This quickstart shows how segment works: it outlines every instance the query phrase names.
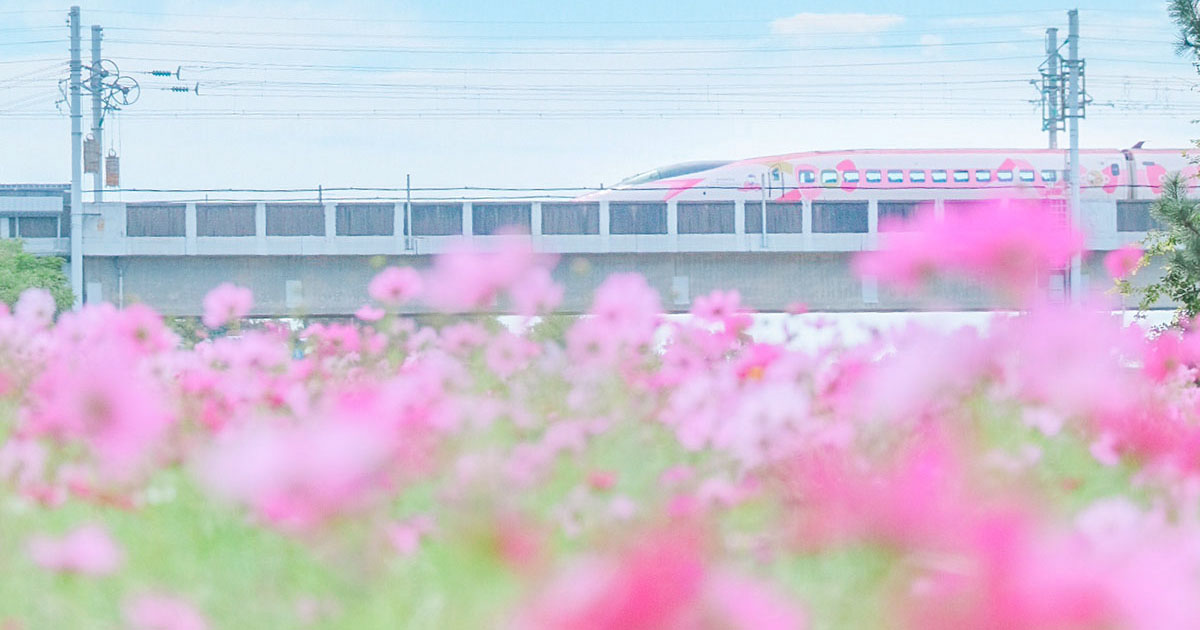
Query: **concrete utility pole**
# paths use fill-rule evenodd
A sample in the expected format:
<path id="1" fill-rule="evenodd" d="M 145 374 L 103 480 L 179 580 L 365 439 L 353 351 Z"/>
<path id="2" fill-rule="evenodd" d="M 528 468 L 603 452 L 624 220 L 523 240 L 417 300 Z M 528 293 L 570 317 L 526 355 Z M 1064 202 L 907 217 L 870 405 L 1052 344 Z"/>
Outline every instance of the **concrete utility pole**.
<path id="1" fill-rule="evenodd" d="M 81 55 L 80 10 L 79 6 L 72 6 L 69 13 L 70 37 L 70 82 L 69 91 L 71 130 L 71 146 L 72 168 L 70 213 L 71 223 L 70 245 L 71 255 L 70 265 L 71 284 L 74 297 L 74 307 L 79 308 L 83 302 L 82 216 L 82 124 L 81 101 Z"/>
<path id="2" fill-rule="evenodd" d="M 406 197 L 404 213 L 405 237 L 405 251 L 413 251 L 412 209 L 411 200 L 411 174 L 406 174 Z"/>
<path id="3" fill-rule="evenodd" d="M 767 224 L 766 226 L 767 191 L 766 187 L 767 183 L 767 177 L 765 173 L 761 177 L 761 191 L 762 195 L 761 210 L 761 223 L 760 227 L 761 241 L 761 248 L 767 249 Z"/>
<path id="4" fill-rule="evenodd" d="M 1082 63 L 1079 59 L 1079 33 L 1078 10 L 1074 9 L 1068 12 L 1069 19 L 1068 66 L 1069 72 L 1068 95 L 1069 155 L 1067 171 L 1070 193 L 1069 208 L 1072 228 L 1081 229 L 1080 187 L 1079 122 L 1082 115 L 1081 102 L 1080 76 L 1082 71 Z M 1078 254 L 1071 260 L 1070 285 L 1072 301 L 1078 304 L 1082 299 L 1082 257 Z"/>
<path id="5" fill-rule="evenodd" d="M 1057 149 L 1057 122 L 1059 118 L 1059 86 L 1058 82 L 1059 70 L 1059 59 L 1057 37 L 1058 28 L 1048 28 L 1046 32 L 1047 76 L 1047 82 L 1044 88 L 1047 94 L 1045 95 L 1047 107 L 1046 119 L 1052 122 L 1048 125 L 1049 141 L 1049 149 Z"/>
<path id="6" fill-rule="evenodd" d="M 101 47 L 102 27 L 94 24 L 91 28 L 91 70 L 90 86 L 92 105 L 92 136 L 101 157 L 103 153 L 102 130 L 101 131 L 103 117 L 101 91 Z M 102 157 L 99 161 L 99 166 L 93 174 L 93 202 L 103 202 L 104 175 L 103 170 L 103 161 Z"/>

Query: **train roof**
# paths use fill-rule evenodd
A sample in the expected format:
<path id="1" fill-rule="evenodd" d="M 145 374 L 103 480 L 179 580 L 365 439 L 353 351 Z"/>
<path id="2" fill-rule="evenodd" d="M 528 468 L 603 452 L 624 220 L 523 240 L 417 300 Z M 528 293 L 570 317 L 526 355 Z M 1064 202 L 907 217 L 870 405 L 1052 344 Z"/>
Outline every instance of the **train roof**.
<path id="1" fill-rule="evenodd" d="M 764 161 L 795 159 L 805 157 L 855 155 L 960 155 L 1025 154 L 1046 155 L 1065 154 L 1068 149 L 1030 148 L 931 148 L 927 149 L 848 149 L 807 151 L 748 158 L 737 162 L 750 163 Z M 1187 152 L 1191 149 L 1173 148 L 1157 148 L 1153 149 L 1141 148 L 1122 149 L 1116 148 L 1091 148 L 1079 150 L 1084 154 L 1119 154 L 1127 150 L 1145 153 L 1182 154 Z"/>
<path id="2" fill-rule="evenodd" d="M 936 156 L 995 155 L 1030 156 L 1065 155 L 1068 149 L 1030 148 L 942 148 L 892 149 L 852 149 L 818 150 L 753 157 L 736 160 L 683 162 L 648 170 L 624 179 L 614 186 L 618 189 L 700 173 L 732 165 L 747 165 L 850 156 Z M 1127 151 L 1143 154 L 1182 156 L 1192 150 L 1180 148 L 1146 148 L 1137 145 L 1129 149 L 1107 148 L 1097 148 L 1079 149 L 1082 155 L 1120 155 Z"/>

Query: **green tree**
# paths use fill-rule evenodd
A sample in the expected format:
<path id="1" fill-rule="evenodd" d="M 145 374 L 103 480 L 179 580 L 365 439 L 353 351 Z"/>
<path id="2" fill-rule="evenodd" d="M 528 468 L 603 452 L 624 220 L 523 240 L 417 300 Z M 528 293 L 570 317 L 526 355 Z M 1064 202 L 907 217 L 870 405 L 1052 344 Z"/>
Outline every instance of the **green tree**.
<path id="1" fill-rule="evenodd" d="M 1200 313 L 1200 201 L 1187 198 L 1188 182 L 1180 173 L 1173 173 L 1164 180 L 1159 198 L 1151 206 L 1151 215 L 1163 225 L 1163 229 L 1150 231 L 1144 243 L 1146 247 L 1140 266 L 1145 268 L 1151 259 L 1162 261 L 1163 276 L 1155 282 L 1140 288 L 1134 287 L 1128 279 L 1120 281 L 1118 286 L 1123 294 L 1140 296 L 1139 310 L 1145 312 L 1165 298 L 1177 303 L 1176 324 L 1191 319 Z"/>
<path id="2" fill-rule="evenodd" d="M 37 256 L 24 251 L 22 242 L 18 240 L 2 240 L 0 244 L 0 301 L 10 306 L 14 304 L 23 290 L 35 287 L 47 289 L 53 296 L 59 310 L 69 309 L 73 303 L 73 295 L 64 268 L 65 260 L 59 257 L 45 256 Z"/>
<path id="3" fill-rule="evenodd" d="M 1147 286 L 1135 288 L 1128 278 L 1118 282 L 1118 287 L 1122 294 L 1139 297 L 1139 311 L 1144 312 L 1167 298 L 1177 305 L 1174 324 L 1179 325 L 1194 318 L 1200 311 L 1200 202 L 1187 198 L 1188 182 L 1180 173 L 1174 173 L 1164 180 L 1160 197 L 1151 207 L 1151 214 L 1163 225 L 1163 229 L 1150 231 L 1145 241 L 1146 251 L 1138 268 L 1146 267 L 1151 260 L 1162 260 L 1164 276 Z M 1168 0 L 1168 13 L 1178 29 L 1179 36 L 1175 46 L 1178 54 L 1191 57 L 1200 70 L 1200 9 L 1196 0 Z"/>
<path id="4" fill-rule="evenodd" d="M 1176 45 L 1178 53 L 1200 56 L 1200 13 L 1196 0 L 1170 0 L 1168 8 L 1169 14 L 1179 29 L 1180 35 Z"/>

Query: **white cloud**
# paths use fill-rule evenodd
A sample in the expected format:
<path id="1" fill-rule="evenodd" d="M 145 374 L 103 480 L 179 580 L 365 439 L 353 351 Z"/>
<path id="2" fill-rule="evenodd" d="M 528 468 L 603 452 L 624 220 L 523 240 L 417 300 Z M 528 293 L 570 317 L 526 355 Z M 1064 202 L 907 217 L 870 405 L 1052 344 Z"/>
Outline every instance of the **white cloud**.
<path id="1" fill-rule="evenodd" d="M 920 37 L 919 42 L 922 46 L 940 46 L 946 42 L 942 36 L 934 34 L 925 34 Z"/>
<path id="2" fill-rule="evenodd" d="M 800 13 L 795 15 L 774 20 L 771 24 L 771 33 L 779 35 L 817 35 L 825 33 L 853 33 L 857 34 L 880 33 L 891 29 L 905 22 L 904 16 L 892 14 L 844 13 Z"/>

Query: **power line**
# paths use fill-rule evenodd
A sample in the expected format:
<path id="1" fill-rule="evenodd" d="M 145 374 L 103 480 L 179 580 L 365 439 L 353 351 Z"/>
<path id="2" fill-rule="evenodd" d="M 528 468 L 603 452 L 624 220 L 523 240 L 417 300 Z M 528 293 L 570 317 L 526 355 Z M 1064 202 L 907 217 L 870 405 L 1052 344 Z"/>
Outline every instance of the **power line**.
<path id="1" fill-rule="evenodd" d="M 345 64 L 336 65 L 302 64 L 185 59 L 162 57 L 139 57 L 122 55 L 123 60 L 182 63 L 185 69 L 193 72 L 236 69 L 372 72 L 418 72 L 439 73 L 462 72 L 534 74 L 639 74 L 663 76 L 685 73 L 739 72 L 757 70 L 797 70 L 797 64 L 677 66 L 656 66 L 652 68 L 609 68 L 597 67 L 569 68 L 413 66 Z M 866 68 L 886 68 L 916 66 L 937 66 L 957 64 L 1009 61 L 1027 61 L 1040 59 L 1040 55 L 1025 55 L 978 57 L 955 59 L 941 59 L 893 61 L 829 63 L 820 62 L 811 64 L 810 69 Z"/>
<path id="2" fill-rule="evenodd" d="M 369 39 L 408 40 L 426 41 L 433 40 L 463 40 L 480 41 L 503 40 L 602 40 L 612 42 L 620 42 L 634 40 L 647 40 L 686 41 L 741 40 L 788 39 L 789 35 L 757 32 L 752 34 L 734 35 L 716 33 L 699 35 L 654 33 L 636 37 L 627 38 L 623 35 L 606 34 L 524 34 L 518 35 L 456 34 L 435 33 L 415 34 L 379 32 L 370 33 L 359 30 L 351 32 L 342 32 L 325 30 L 316 31 L 244 30 L 221 30 L 209 29 L 120 26 L 109 29 L 116 31 L 213 35 L 293 38 L 300 37 L 340 39 L 347 38 L 360 40 Z M 950 32 L 968 31 L 974 35 L 981 32 L 1016 31 L 1038 27 L 1042 22 L 1031 22 L 1027 24 L 1014 24 L 998 26 L 968 26 L 889 30 L 882 34 L 891 37 L 923 35 L 944 35 Z M 805 34 L 805 38 L 848 37 L 862 39 L 862 31 L 823 31 Z M 1163 29 L 1116 25 L 1110 30 L 1149 33 L 1163 33 Z"/>
<path id="3" fill-rule="evenodd" d="M 209 13 L 158 12 L 108 9 L 93 9 L 99 13 L 138 15 L 160 17 L 193 17 L 220 20 L 242 21 L 251 20 L 301 22 L 324 22 L 414 24 L 537 25 L 623 25 L 636 24 L 655 25 L 666 24 L 670 25 L 727 24 L 763 24 L 791 16 L 778 16 L 755 18 L 705 19 L 679 19 L 647 20 L 625 19 L 601 20 L 481 20 L 413 18 L 409 19 L 383 18 L 311 17 L 287 15 L 216 15 Z M 964 17 L 986 17 L 1042 14 L 1056 12 L 1052 9 L 1019 11 L 968 13 L 951 15 L 939 14 L 908 14 L 908 17 L 918 18 L 923 17 L 945 18 Z M 1129 15 L 1141 15 L 1130 11 Z"/>
<path id="4" fill-rule="evenodd" d="M 375 54 L 439 54 L 574 55 L 708 54 L 810 52 L 829 51 L 860 51 L 902 49 L 990 46 L 1012 44 L 1026 44 L 1037 40 L 1027 39 L 931 43 L 837 46 L 715 48 L 666 48 L 648 49 L 609 48 L 597 49 L 558 48 L 439 48 L 422 46 L 406 48 L 371 46 L 330 46 L 234 43 L 217 43 L 190 41 L 168 41 L 114 38 L 108 41 L 115 43 L 177 47 L 191 47 L 225 49 L 272 50 L 296 50 L 326 52 L 369 52 Z"/>

